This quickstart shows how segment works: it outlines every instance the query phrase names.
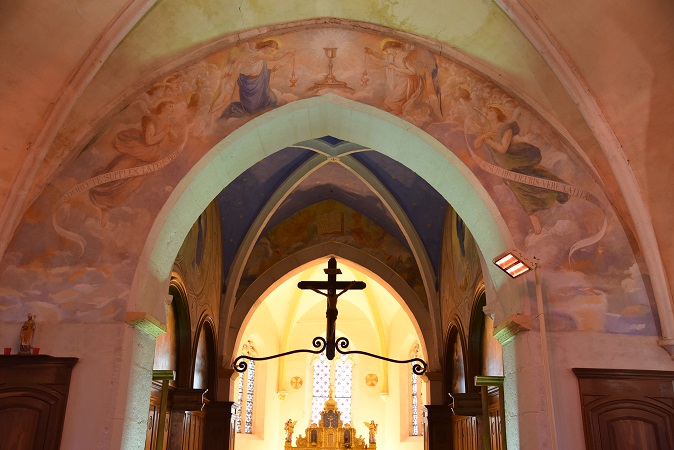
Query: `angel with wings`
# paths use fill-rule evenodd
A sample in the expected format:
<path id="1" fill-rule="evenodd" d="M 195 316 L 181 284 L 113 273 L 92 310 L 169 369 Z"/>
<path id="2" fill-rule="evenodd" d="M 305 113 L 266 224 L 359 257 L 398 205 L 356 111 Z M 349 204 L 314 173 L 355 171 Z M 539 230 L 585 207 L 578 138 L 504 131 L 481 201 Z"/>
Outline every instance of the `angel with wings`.
<path id="1" fill-rule="evenodd" d="M 369 434 L 369 444 L 376 443 L 376 435 L 378 424 L 376 424 L 373 419 L 371 422 L 364 422 L 365 426 L 368 428 Z"/>
<path id="2" fill-rule="evenodd" d="M 223 118 L 235 118 L 249 116 L 277 105 L 277 97 L 270 87 L 271 75 L 279 66 L 268 68 L 268 63 L 279 61 L 287 56 L 294 54 L 294 50 L 281 51 L 281 41 L 273 37 L 268 37 L 254 43 L 247 43 L 232 50 L 228 56 L 226 64 L 221 77 L 220 87 L 211 106 L 211 114 L 218 114 Z M 232 77 L 236 77 L 235 82 Z"/>
<path id="3" fill-rule="evenodd" d="M 508 171 L 540 179 L 566 183 L 548 169 L 540 164 L 542 160 L 541 149 L 523 140 L 517 136 L 529 134 L 530 123 L 520 108 L 516 109 L 509 120 L 503 105 L 497 103 L 487 104 L 485 126 L 481 133 L 474 139 L 474 147 L 478 149 L 484 146 L 497 166 Z M 569 200 L 569 194 L 554 190 L 546 189 L 530 183 L 522 183 L 505 179 L 505 183 L 511 189 L 517 200 L 530 218 L 535 234 L 541 234 L 542 228 L 537 212 L 548 209 L 558 203 L 563 204 Z M 523 123 L 522 128 L 518 122 Z"/>
<path id="4" fill-rule="evenodd" d="M 384 100 L 384 106 L 387 111 L 400 116 L 404 116 L 415 122 L 429 122 L 435 117 L 442 117 L 440 86 L 438 80 L 438 65 L 431 53 L 412 44 L 404 44 L 396 39 L 386 38 L 380 43 L 381 54 L 376 54 L 371 48 L 365 47 L 365 53 L 376 66 L 385 68 L 388 92 Z"/>
<path id="5" fill-rule="evenodd" d="M 296 426 L 297 421 L 292 421 L 290 418 L 285 424 L 286 439 L 285 440 L 286 442 L 290 442 L 292 441 L 292 437 L 294 430 L 295 424 Z"/>

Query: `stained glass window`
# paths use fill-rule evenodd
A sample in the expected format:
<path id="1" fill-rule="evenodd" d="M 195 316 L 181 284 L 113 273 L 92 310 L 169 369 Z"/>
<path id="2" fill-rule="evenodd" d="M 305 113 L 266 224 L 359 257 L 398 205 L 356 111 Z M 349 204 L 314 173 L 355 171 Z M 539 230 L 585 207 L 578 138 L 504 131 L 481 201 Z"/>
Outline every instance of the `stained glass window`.
<path id="1" fill-rule="evenodd" d="M 412 372 L 411 379 L 412 402 L 411 404 L 412 426 L 412 436 L 419 436 L 419 395 L 418 376 Z"/>
<path id="2" fill-rule="evenodd" d="M 253 411 L 254 401 L 255 375 L 255 361 L 249 360 L 247 371 L 240 375 L 238 384 L 237 397 L 237 402 L 241 407 L 241 414 L 236 419 L 236 433 L 242 433 L 242 421 L 243 423 L 243 433 L 252 434 Z M 254 348 L 254 344 L 249 340 L 243 347 L 243 354 L 256 357 L 257 353 Z"/>
<path id="3" fill-rule="evenodd" d="M 342 421 L 344 424 L 351 423 L 351 406 L 352 384 L 352 362 L 346 359 L 346 355 L 342 355 L 342 359 L 336 363 L 335 372 L 335 399 L 338 403 Z"/>
<path id="4" fill-rule="evenodd" d="M 320 420 L 320 414 L 323 410 L 325 401 L 328 399 L 330 386 L 334 386 L 334 390 L 333 395 L 338 404 L 339 411 L 341 412 L 341 419 L 344 424 L 351 423 L 351 407 L 353 363 L 347 359 L 346 355 L 342 355 L 338 361 L 331 363 L 326 359 L 325 354 L 321 354 L 314 362 L 313 371 L 314 369 L 312 411 L 312 422 L 317 424 Z"/>
<path id="5" fill-rule="evenodd" d="M 242 406 L 243 396 L 243 382 L 244 374 L 240 374 L 239 377 L 238 388 L 237 403 Z M 236 432 L 239 433 L 241 432 L 241 415 L 239 414 L 236 418 Z"/>
<path id="6" fill-rule="evenodd" d="M 314 362 L 313 367 L 313 388 L 312 411 L 312 423 L 318 424 L 320 420 L 320 412 L 323 411 L 323 406 L 329 395 L 330 381 L 330 364 L 326 359 L 325 354 L 321 354 Z"/>
<path id="7" fill-rule="evenodd" d="M 255 362 L 251 360 L 247 372 L 247 381 L 246 398 L 245 419 L 244 432 L 249 434 L 252 433 L 253 404 L 254 387 L 255 367 Z"/>

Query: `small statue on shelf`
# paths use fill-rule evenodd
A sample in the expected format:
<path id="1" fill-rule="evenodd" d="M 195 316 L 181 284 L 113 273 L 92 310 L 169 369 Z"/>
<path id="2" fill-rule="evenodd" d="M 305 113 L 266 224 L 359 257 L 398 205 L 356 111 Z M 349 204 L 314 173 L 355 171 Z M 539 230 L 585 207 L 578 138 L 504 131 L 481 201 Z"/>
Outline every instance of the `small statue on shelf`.
<path id="1" fill-rule="evenodd" d="M 369 431 L 369 443 L 372 444 L 376 443 L 376 433 L 378 424 L 377 426 L 373 419 L 370 423 L 366 422 L 363 423 L 367 426 L 367 427 Z"/>
<path id="2" fill-rule="evenodd" d="M 285 442 L 292 442 L 292 436 L 294 431 L 294 427 L 297 422 L 298 421 L 293 421 L 290 419 L 285 423 L 285 427 L 286 437 Z"/>
<path id="3" fill-rule="evenodd" d="M 30 354 L 32 350 L 32 346 L 33 336 L 36 328 L 34 320 L 37 316 L 29 313 L 28 316 L 28 320 L 23 323 L 20 333 L 20 345 L 19 354 Z"/>

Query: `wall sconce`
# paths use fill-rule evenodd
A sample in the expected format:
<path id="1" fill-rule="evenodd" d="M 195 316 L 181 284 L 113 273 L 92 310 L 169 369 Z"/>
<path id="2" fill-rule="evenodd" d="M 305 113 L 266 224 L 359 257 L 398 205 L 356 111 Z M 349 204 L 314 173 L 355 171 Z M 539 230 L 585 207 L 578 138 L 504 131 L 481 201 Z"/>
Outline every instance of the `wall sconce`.
<path id="1" fill-rule="evenodd" d="M 496 257 L 493 261 L 498 267 L 508 274 L 511 278 L 515 278 L 533 269 L 535 265 L 530 262 L 518 251 L 514 249 L 511 249 L 506 252 Z"/>

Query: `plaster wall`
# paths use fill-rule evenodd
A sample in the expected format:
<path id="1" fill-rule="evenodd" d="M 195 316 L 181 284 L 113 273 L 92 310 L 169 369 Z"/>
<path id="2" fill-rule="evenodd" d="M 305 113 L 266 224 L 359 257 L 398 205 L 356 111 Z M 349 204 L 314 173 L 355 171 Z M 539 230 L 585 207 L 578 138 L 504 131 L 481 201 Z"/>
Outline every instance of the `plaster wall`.
<path id="1" fill-rule="evenodd" d="M 624 0 L 617 1 L 605 0 L 588 3 L 574 0 L 564 4 L 533 0 L 526 2 L 518 2 L 540 19 L 545 30 L 553 36 L 596 100 L 621 145 L 624 157 L 635 175 L 643 198 L 652 218 L 658 243 L 669 281 L 674 273 L 674 236 L 670 231 L 673 216 L 670 199 L 666 194 L 670 184 L 669 171 L 659 169 L 674 166 L 674 155 L 670 150 L 674 144 L 674 135 L 671 131 L 674 121 L 671 112 L 674 96 L 670 81 L 674 75 L 674 62 L 672 46 L 674 31 L 671 26 L 671 20 L 674 15 L 674 3 L 655 0 L 640 2 L 638 14 L 632 8 L 634 3 Z"/>
<path id="2" fill-rule="evenodd" d="M 35 181 L 33 191 L 39 191 L 65 157 L 73 151 L 72 146 L 89 131 L 92 121 L 103 117 L 113 108 L 119 108 L 119 102 L 164 71 L 182 65 L 199 54 L 256 34 L 275 30 L 280 33 L 292 24 L 272 25 L 285 19 L 305 21 L 294 24 L 301 28 L 318 20 L 310 17 L 335 17 L 331 23 L 358 29 L 382 28 L 369 23 L 376 23 L 431 39 L 429 43 L 454 59 L 467 63 L 539 108 L 540 112 L 563 124 L 561 128 L 572 130 L 571 136 L 591 152 L 594 145 L 589 129 L 584 125 L 574 104 L 543 60 L 497 5 L 488 1 L 476 2 L 450 0 L 439 6 L 435 2 L 419 1 L 403 5 L 389 5 L 378 1 L 364 2 L 341 2 L 337 5 L 316 3 L 315 15 L 304 5 L 288 4 L 277 10 L 278 5 L 225 5 L 207 1 L 190 3 L 162 1 L 144 17 L 116 49 L 88 88 L 65 125 Z M 448 15 L 436 14 L 439 7 L 448 11 Z M 202 42 L 209 42 L 203 49 L 198 49 Z M 303 17 L 300 11 L 309 13 Z"/>
<path id="3" fill-rule="evenodd" d="M 53 104 L 59 92 L 64 90 L 73 69 L 78 67 L 89 46 L 97 40 L 100 31 L 124 4 L 124 0 L 113 0 L 108 2 L 91 2 L 75 5 L 68 2 L 50 2 L 49 7 L 38 1 L 14 2 L 4 2 L 0 7 L 3 25 L 0 34 L 0 40 L 3 44 L 0 49 L 4 69 L 0 75 L 0 98 L 4 107 L 0 110 L 0 133 L 3 137 L 3 155 L 8 156 L 0 169 L 1 208 L 7 197 L 6 193 L 16 179 L 23 159 L 29 156 L 24 152 L 45 124 L 43 119 L 52 112 Z M 83 15 L 87 17 L 86 24 L 82 20 Z"/>
<path id="4" fill-rule="evenodd" d="M 442 324 L 443 342 L 447 341 L 447 334 L 452 323 L 463 328 L 464 333 L 468 334 L 477 285 L 483 278 L 480 266 L 480 255 L 474 238 L 461 219 L 452 208 L 448 207 L 445 216 L 442 247 L 442 259 L 439 288 L 440 294 L 440 306 L 442 317 Z"/>
<path id="5" fill-rule="evenodd" d="M 362 1 L 350 0 L 340 2 L 316 1 L 310 6 L 296 0 L 282 3 L 245 1 L 241 4 L 202 0 L 187 3 L 174 0 L 166 0 L 161 2 L 147 14 L 119 45 L 93 81 L 77 108 L 74 117 L 93 112 L 117 97 L 140 77 L 144 77 L 205 42 L 215 43 L 224 36 L 234 35 L 238 38 L 245 38 L 256 34 L 255 28 L 274 29 L 275 25 L 297 21 L 310 21 L 318 16 L 335 18 L 334 23 L 364 22 L 362 28 L 369 28 L 368 22 L 428 37 L 438 41 L 450 43 L 448 50 L 471 55 L 475 61 L 506 79 L 508 84 L 528 86 L 529 95 L 551 112 L 566 107 L 567 112 L 573 112 L 574 106 L 540 55 L 497 5 L 490 1 L 443 0 L 439 2 L 424 0 L 394 4 L 373 0 Z M 281 25 L 279 32 L 287 26 Z"/>
<path id="6" fill-rule="evenodd" d="M 125 323 L 103 324 L 61 324 L 41 323 L 37 317 L 33 346 L 40 348 L 40 353 L 52 356 L 80 358 L 73 368 L 61 445 L 62 449 L 84 449 L 143 448 L 147 416 L 155 338 Z M 12 353 L 18 352 L 20 323 L 9 323 L 0 328 L 0 340 L 5 346 L 13 348 Z"/>
<path id="7" fill-rule="evenodd" d="M 625 369 L 644 370 L 674 370 L 674 361 L 667 357 L 667 352 L 657 345 L 657 338 L 644 336 L 619 335 L 591 332 L 552 332 L 547 335 L 554 394 L 554 416 L 556 423 L 558 449 L 576 449 L 581 450 L 585 448 L 578 381 L 571 369 L 576 368 Z M 525 393 L 520 391 L 519 396 L 524 397 Z"/>

